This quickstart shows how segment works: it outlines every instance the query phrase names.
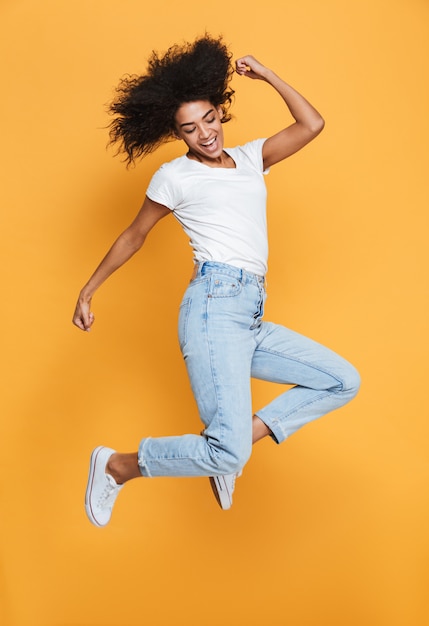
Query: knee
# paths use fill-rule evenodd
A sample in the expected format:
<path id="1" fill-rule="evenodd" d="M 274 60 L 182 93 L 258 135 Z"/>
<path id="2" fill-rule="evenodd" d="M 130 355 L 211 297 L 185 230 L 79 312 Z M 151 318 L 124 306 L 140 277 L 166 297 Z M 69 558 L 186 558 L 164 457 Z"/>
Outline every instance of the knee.
<path id="1" fill-rule="evenodd" d="M 236 449 L 228 448 L 224 448 L 217 451 L 216 458 L 216 474 L 219 475 L 236 474 L 240 472 L 250 458 L 252 446 L 250 441 L 250 444 L 245 446 L 243 445 Z"/>
<path id="2" fill-rule="evenodd" d="M 356 368 L 349 363 L 347 370 L 343 376 L 342 388 L 342 392 L 347 394 L 349 397 L 351 399 L 356 396 L 360 388 L 361 380 L 360 375 Z"/>

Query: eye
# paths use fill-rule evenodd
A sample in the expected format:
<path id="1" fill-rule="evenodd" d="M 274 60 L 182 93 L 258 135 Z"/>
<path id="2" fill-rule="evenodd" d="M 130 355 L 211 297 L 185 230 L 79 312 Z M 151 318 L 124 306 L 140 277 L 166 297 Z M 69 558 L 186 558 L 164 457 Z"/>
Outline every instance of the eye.
<path id="1" fill-rule="evenodd" d="M 212 118 L 207 120 L 208 123 L 213 123 L 215 121 L 215 117 L 213 116 Z"/>
<path id="2" fill-rule="evenodd" d="M 185 130 L 183 131 L 187 134 L 190 134 L 194 132 L 195 128 L 195 127 L 189 130 Z"/>

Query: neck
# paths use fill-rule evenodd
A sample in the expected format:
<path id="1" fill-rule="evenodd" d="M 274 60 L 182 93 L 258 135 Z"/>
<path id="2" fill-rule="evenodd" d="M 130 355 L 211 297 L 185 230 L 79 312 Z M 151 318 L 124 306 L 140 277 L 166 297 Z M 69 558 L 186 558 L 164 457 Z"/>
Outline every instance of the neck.
<path id="1" fill-rule="evenodd" d="M 194 153 L 189 150 L 186 156 L 190 159 L 195 160 L 210 167 L 229 168 L 235 168 L 235 164 L 232 158 L 224 151 L 222 151 L 221 155 L 213 159 L 202 159 L 199 155 Z"/>

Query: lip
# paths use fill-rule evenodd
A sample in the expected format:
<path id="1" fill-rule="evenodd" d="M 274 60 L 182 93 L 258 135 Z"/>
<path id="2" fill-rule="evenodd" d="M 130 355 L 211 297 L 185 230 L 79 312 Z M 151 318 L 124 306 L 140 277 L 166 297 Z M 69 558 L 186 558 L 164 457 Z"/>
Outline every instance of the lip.
<path id="1" fill-rule="evenodd" d="M 200 144 L 203 149 L 206 150 L 211 151 L 217 148 L 217 136 L 216 136 L 214 137 L 208 141 Z"/>

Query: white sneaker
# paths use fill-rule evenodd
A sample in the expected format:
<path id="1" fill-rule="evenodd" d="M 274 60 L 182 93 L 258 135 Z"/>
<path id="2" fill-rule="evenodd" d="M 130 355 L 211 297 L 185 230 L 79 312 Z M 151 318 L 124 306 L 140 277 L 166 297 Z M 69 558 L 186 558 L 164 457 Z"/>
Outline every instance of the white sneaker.
<path id="1" fill-rule="evenodd" d="M 117 496 L 124 485 L 118 485 L 112 476 L 106 473 L 106 465 L 108 460 L 115 450 L 103 446 L 99 446 L 93 450 L 91 455 L 88 481 L 85 498 L 85 507 L 86 513 L 90 521 L 95 525 L 101 527 L 106 525 L 110 520 L 113 506 Z"/>
<path id="2" fill-rule="evenodd" d="M 236 478 L 241 477 L 242 471 L 239 472 L 232 474 L 209 477 L 210 484 L 216 499 L 218 503 L 223 510 L 228 510 L 232 505 L 232 497 L 235 486 Z"/>

